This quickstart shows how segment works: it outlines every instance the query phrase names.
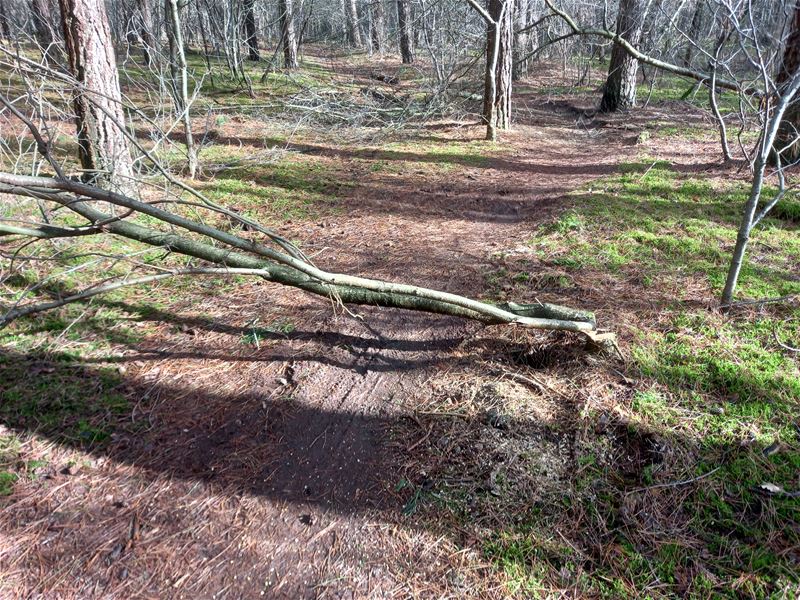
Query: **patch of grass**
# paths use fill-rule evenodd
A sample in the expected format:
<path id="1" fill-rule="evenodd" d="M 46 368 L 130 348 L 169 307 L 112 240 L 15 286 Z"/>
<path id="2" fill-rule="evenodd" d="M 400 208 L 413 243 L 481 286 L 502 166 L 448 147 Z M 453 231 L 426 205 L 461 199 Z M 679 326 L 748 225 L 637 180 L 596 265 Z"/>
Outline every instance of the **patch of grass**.
<path id="1" fill-rule="evenodd" d="M 17 474 L 11 472 L 5 471 L 0 471 L 0 496 L 5 496 L 10 495 L 13 491 L 13 487 L 19 478 Z"/>
<path id="2" fill-rule="evenodd" d="M 645 162 L 622 165 L 621 175 L 593 184 L 590 193 L 580 193 L 575 207 L 541 229 L 531 241 L 541 256 L 556 265 L 574 270 L 591 269 L 622 273 L 630 279 L 670 280 L 674 283 L 704 279 L 713 294 L 721 292 L 740 213 L 748 190 L 735 186 L 718 188 L 705 181 L 681 175 L 671 170 L 667 164 L 657 161 Z M 739 293 L 746 297 L 781 296 L 800 292 L 800 282 L 793 274 L 791 265 L 800 254 L 800 239 L 795 228 L 776 218 L 770 218 L 755 234 L 740 281 Z"/>
<path id="3" fill-rule="evenodd" d="M 112 432 L 111 420 L 129 410 L 128 400 L 119 389 L 121 381 L 116 370 L 108 367 L 98 369 L 90 381 L 82 378 L 82 369 L 72 356 L 65 354 L 57 354 L 34 360 L 31 356 L 23 357 L 0 355 L 0 379 L 12 383 L 0 391 L 0 417 L 5 422 L 31 430 L 40 430 L 46 433 L 57 433 L 59 437 L 82 446 L 91 446 L 106 441 Z"/>
<path id="4" fill-rule="evenodd" d="M 344 188 L 349 187 L 324 165 L 310 161 L 282 160 L 272 164 L 248 163 L 233 164 L 219 173 L 212 182 L 202 185 L 203 191 L 216 201 L 228 207 L 233 207 L 249 217 L 269 223 L 283 223 L 289 220 L 310 220 L 318 218 L 321 213 L 332 209 L 337 194 Z"/>
<path id="5" fill-rule="evenodd" d="M 283 319 L 279 319 L 265 327 L 257 327 L 253 326 L 247 333 L 242 336 L 242 342 L 246 344 L 257 346 L 268 341 L 273 340 L 278 336 L 283 338 L 295 330 L 295 324 L 289 320 Z"/>
<path id="6" fill-rule="evenodd" d="M 657 77 L 655 85 L 644 84 L 637 86 L 637 100 L 642 103 L 649 99 L 651 103 L 670 101 L 685 101 L 704 108 L 710 108 L 710 102 L 707 88 L 703 87 L 697 88 L 694 80 L 663 72 L 659 72 Z M 738 110 L 738 97 L 732 92 L 724 90 L 718 94 L 717 101 L 720 112 L 724 114 Z"/>

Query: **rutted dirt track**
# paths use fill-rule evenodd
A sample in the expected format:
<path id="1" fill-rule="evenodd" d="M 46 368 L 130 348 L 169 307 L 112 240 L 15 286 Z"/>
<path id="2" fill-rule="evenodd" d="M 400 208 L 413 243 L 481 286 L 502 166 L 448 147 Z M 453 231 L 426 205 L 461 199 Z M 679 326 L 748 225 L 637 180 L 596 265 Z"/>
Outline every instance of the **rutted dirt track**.
<path id="1" fill-rule="evenodd" d="M 485 579 L 481 595 L 501 594 L 475 551 L 454 549 L 451 532 L 428 530 L 403 520 L 401 509 L 408 493 L 397 489 L 399 447 L 412 448 L 418 439 L 397 439 L 398 424 L 414 412 L 415 402 L 429 394 L 430 379 L 464 361 L 463 344 L 479 327 L 455 319 L 359 307 L 357 319 L 342 313 L 333 318 L 331 305 L 295 293 L 249 283 L 222 295 L 208 288 L 204 302 L 145 317 L 159 323 L 159 333 L 107 359 L 121 368 L 134 409 L 103 451 L 84 457 L 78 465 L 29 483 L 0 518 L 0 540 L 5 590 L 67 598 L 113 597 L 340 598 L 425 596 L 447 588 L 468 596 L 470 577 Z M 521 247 L 534 229 L 557 208 L 562 195 L 614 170 L 616 164 L 634 153 L 635 134 L 581 128 L 574 113 L 523 91 L 518 96 L 518 125 L 503 141 L 509 150 L 483 166 L 457 164 L 445 175 L 421 171 L 418 177 L 390 176 L 354 166 L 355 186 L 343 200 L 342 213 L 291 233 L 309 242 L 319 264 L 350 272 L 407 281 L 476 296 L 481 294 L 491 254 Z M 254 319 L 290 318 L 297 328 L 243 345 Z M 80 377 L 90 385 L 99 380 L 98 366 L 88 362 L 82 372 L 60 373 L 58 365 L 31 361 L 30 372 L 42 377 Z M 434 132 L 444 142 L 481 137 L 478 126 Z M 596 310 L 603 321 L 606 298 L 566 297 L 560 301 Z M 365 158 L 363 150 L 332 149 L 339 157 Z M 65 465 L 76 450 L 53 448 Z M 463 565 L 466 579 L 453 581 L 453 566 Z M 325 153 L 298 143 L 296 152 Z M 398 156 L 396 160 L 424 160 L 422 156 Z"/>

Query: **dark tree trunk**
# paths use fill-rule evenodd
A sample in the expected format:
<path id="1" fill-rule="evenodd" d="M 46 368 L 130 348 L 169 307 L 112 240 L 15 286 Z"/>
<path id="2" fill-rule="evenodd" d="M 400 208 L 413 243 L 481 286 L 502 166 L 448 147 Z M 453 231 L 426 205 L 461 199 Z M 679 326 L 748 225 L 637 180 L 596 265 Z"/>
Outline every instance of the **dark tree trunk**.
<path id="1" fill-rule="evenodd" d="M 372 50 L 379 54 L 385 53 L 385 14 L 383 0 L 373 0 L 370 9 L 370 34 Z"/>
<path id="2" fill-rule="evenodd" d="M 75 90 L 73 100 L 81 165 L 84 170 L 84 180 L 95 184 L 99 183 L 129 193 L 135 188 L 131 179 L 133 172 L 132 161 L 127 140 L 124 134 L 125 116 L 122 108 L 117 67 L 110 29 L 103 0 L 59 0 L 59 5 L 69 69 L 71 74 L 79 83 L 81 87 Z"/>
<path id="3" fill-rule="evenodd" d="M 400 50 L 403 64 L 412 64 L 414 61 L 411 26 L 411 17 L 409 0 L 396 0 L 398 20 L 399 40 Z"/>
<path id="4" fill-rule="evenodd" d="M 8 40 L 11 39 L 10 28 L 4 0 L 0 0 L 0 34 L 3 38 Z"/>
<path id="5" fill-rule="evenodd" d="M 254 8 L 255 0 L 245 0 L 245 6 L 244 23 L 246 39 L 246 43 L 248 48 L 248 58 L 252 61 L 259 61 L 260 57 Z"/>
<path id="6" fill-rule="evenodd" d="M 699 38 L 702 27 L 704 6 L 705 0 L 696 0 L 696 4 L 689 29 L 688 35 L 689 41 L 684 56 L 684 63 L 688 68 L 691 64 L 694 50 L 694 43 L 698 43 L 700 42 Z"/>
<path id="7" fill-rule="evenodd" d="M 356 0 L 343 0 L 346 16 L 348 42 L 354 47 L 362 47 L 363 43 L 359 23 L 357 4 Z"/>
<path id="8" fill-rule="evenodd" d="M 157 37 L 154 30 L 153 13 L 150 0 L 137 0 L 137 5 L 139 13 L 140 24 L 140 36 L 143 46 L 142 51 L 144 60 L 148 65 L 152 65 L 157 52 L 156 41 Z"/>
<path id="9" fill-rule="evenodd" d="M 608 76 L 600 106 L 601 112 L 610 112 L 636 107 L 636 79 L 638 67 L 638 61 L 629 55 L 621 45 L 615 43 L 612 52 Z M 619 10 L 617 20 L 617 34 L 635 47 L 639 45 L 642 32 L 642 27 L 644 19 L 644 6 L 642 0 L 620 0 Z"/>
<path id="10" fill-rule="evenodd" d="M 43 51 L 47 51 L 49 47 L 53 44 L 55 36 L 52 27 L 52 18 L 50 8 L 47 0 L 31 0 L 30 5 L 31 13 L 35 31 L 36 40 Z"/>
<path id="11" fill-rule="evenodd" d="M 783 165 L 794 163 L 800 160 L 800 113 L 800 99 L 796 98 L 788 108 L 779 129 L 775 145 L 776 150 L 780 151 L 780 160 Z M 776 82 L 780 93 L 784 91 L 800 68 L 800 4 L 798 4 L 791 19 L 790 31 L 786 41 L 783 58 Z"/>
<path id="12" fill-rule="evenodd" d="M 292 0 L 279 0 L 278 6 L 284 58 L 284 67 L 288 69 L 296 69 L 298 66 L 297 49 L 297 44 L 292 7 Z"/>
<path id="13" fill-rule="evenodd" d="M 483 116 L 487 126 L 487 139 L 496 139 L 496 129 L 508 129 L 510 125 L 513 58 L 513 8 L 513 0 L 489 0 L 487 9 L 494 22 L 487 26 L 487 56 L 486 65 Z"/>

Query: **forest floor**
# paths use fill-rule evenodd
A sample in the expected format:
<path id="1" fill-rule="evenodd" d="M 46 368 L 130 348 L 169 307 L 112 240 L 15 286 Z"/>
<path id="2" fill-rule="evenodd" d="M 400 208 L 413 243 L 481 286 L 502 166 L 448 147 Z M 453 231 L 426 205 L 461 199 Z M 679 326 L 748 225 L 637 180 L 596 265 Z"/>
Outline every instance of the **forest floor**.
<path id="1" fill-rule="evenodd" d="M 797 356 L 776 343 L 800 340 L 800 311 L 796 302 L 743 306 L 724 317 L 715 309 L 747 183 L 746 169 L 722 165 L 715 130 L 701 108 L 657 88 L 648 106 L 620 116 L 593 115 L 597 86 L 573 87 L 556 68 L 543 68 L 516 88 L 514 129 L 490 144 L 476 122 L 442 119 L 372 139 L 344 128 L 278 127 L 273 120 L 232 112 L 217 115 L 201 156 L 200 188 L 221 202 L 278 226 L 325 268 L 419 284 L 488 300 L 549 301 L 594 311 L 601 326 L 617 333 L 623 358 L 593 355 L 576 335 L 481 326 L 451 318 L 358 306 L 350 315 L 320 299 L 243 278 L 175 281 L 113 295 L 12 325 L 0 337 L 0 595 L 53 598 L 294 598 L 713 597 L 796 597 L 800 592 L 800 501 L 764 484 L 792 492 L 800 487 L 800 369 Z M 742 299 L 800 294 L 800 209 L 791 201 L 758 232 L 742 279 Z M 378 86 L 362 61 L 310 56 L 304 73 L 345 89 Z"/>

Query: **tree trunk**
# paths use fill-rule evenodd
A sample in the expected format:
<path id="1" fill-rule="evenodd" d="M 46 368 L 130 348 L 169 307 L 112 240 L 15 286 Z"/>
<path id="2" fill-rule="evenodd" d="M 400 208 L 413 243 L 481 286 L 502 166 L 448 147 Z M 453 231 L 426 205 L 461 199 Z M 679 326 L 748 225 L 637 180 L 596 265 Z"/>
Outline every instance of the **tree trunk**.
<path id="1" fill-rule="evenodd" d="M 260 54 L 258 44 L 257 30 L 254 9 L 255 0 L 245 0 L 245 6 L 244 23 L 246 39 L 246 43 L 248 48 L 248 57 L 250 61 L 260 61 Z"/>
<path id="2" fill-rule="evenodd" d="M 615 43 L 613 48 L 608 77 L 604 87 L 604 91 L 600 106 L 601 112 L 610 112 L 636 107 L 636 79 L 638 67 L 638 61 L 634 58 L 620 45 Z M 644 8 L 642 0 L 620 0 L 619 10 L 617 20 L 617 35 L 623 38 L 634 47 L 639 46 L 644 18 Z"/>
<path id="3" fill-rule="evenodd" d="M 191 178 L 195 178 L 197 167 L 197 156 L 193 138 L 189 107 L 188 80 L 188 73 L 183 42 L 178 0 L 165 0 L 166 27 L 170 54 L 170 67 L 173 96 L 178 115 L 183 121 L 189 173 Z"/>
<path id="4" fill-rule="evenodd" d="M 696 6 L 692 18 L 688 34 L 689 40 L 684 56 L 684 65 L 688 67 L 691 65 L 693 54 L 695 48 L 694 44 L 699 44 L 700 42 L 699 38 L 702 26 L 704 6 L 705 0 L 696 0 Z"/>
<path id="5" fill-rule="evenodd" d="M 140 24 L 140 31 L 139 35 L 143 45 L 142 50 L 144 62 L 151 67 L 157 53 L 156 41 L 157 37 L 155 33 L 152 8 L 149 0 L 137 0 L 137 6 L 139 14 Z"/>
<path id="6" fill-rule="evenodd" d="M 73 105 L 75 113 L 80 160 L 86 181 L 130 193 L 134 190 L 132 161 L 127 140 L 124 134 L 125 117 L 121 102 L 121 97 L 115 54 L 103 0 L 59 0 L 59 5 L 70 74 L 79 82 L 80 87 L 74 90 Z"/>
<path id="7" fill-rule="evenodd" d="M 782 165 L 792 164 L 800 160 L 800 108 L 800 102 L 796 101 L 790 104 L 780 125 L 775 146 L 776 151 L 780 153 L 780 161 Z M 800 68 L 800 4 L 798 4 L 794 11 L 780 69 L 776 81 L 781 96 L 790 81 Z M 777 155 L 773 155 L 773 160 L 777 160 Z"/>
<path id="8" fill-rule="evenodd" d="M 30 5 L 31 13 L 35 31 L 35 38 L 42 51 L 46 52 L 53 43 L 55 38 L 52 26 L 52 18 L 50 8 L 47 0 L 31 0 Z"/>
<path id="9" fill-rule="evenodd" d="M 359 48 L 362 47 L 363 43 L 359 24 L 359 20 L 356 0 L 343 0 L 346 14 L 347 32 L 348 41 L 351 46 Z"/>
<path id="10" fill-rule="evenodd" d="M 530 31 L 524 31 L 520 33 L 514 32 L 514 51 L 512 79 L 517 81 L 527 74 L 527 63 L 524 59 L 528 49 L 530 35 Z M 523 29 L 528 26 L 530 13 L 528 9 L 527 2 L 517 2 L 516 8 L 517 14 L 514 20 L 516 30 Z"/>
<path id="11" fill-rule="evenodd" d="M 494 22 L 487 24 L 487 54 L 485 78 L 483 117 L 487 125 L 487 139 L 496 140 L 498 129 L 507 130 L 510 125 L 513 58 L 513 22 L 512 15 L 513 0 L 489 0 L 487 10 Z"/>
<path id="12" fill-rule="evenodd" d="M 397 0 L 398 29 L 399 31 L 399 42 L 402 61 L 403 64 L 412 64 L 414 61 L 411 26 L 411 17 L 409 0 Z"/>
<path id="13" fill-rule="evenodd" d="M 370 30 L 371 44 L 373 51 L 381 55 L 385 53 L 385 14 L 383 0 L 373 0 L 370 9 Z"/>
<path id="14" fill-rule="evenodd" d="M 292 0 L 279 0 L 278 6 L 284 58 L 284 67 L 287 69 L 294 69 L 298 68 L 297 45 L 292 7 Z"/>
<path id="15" fill-rule="evenodd" d="M 4 39 L 9 40 L 11 39 L 10 27 L 6 10 L 4 0 L 0 0 L 0 34 Z"/>

